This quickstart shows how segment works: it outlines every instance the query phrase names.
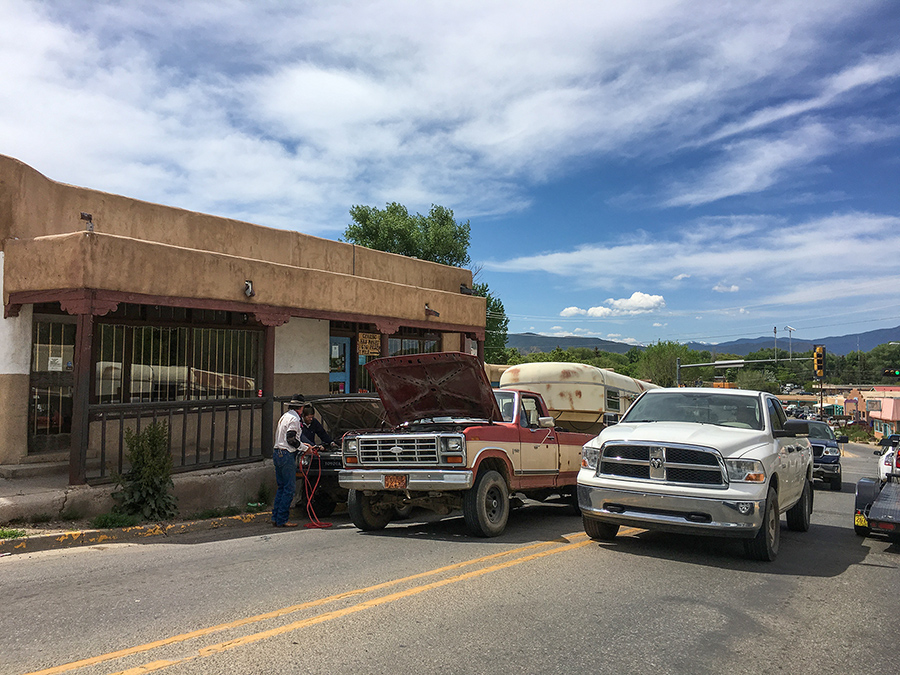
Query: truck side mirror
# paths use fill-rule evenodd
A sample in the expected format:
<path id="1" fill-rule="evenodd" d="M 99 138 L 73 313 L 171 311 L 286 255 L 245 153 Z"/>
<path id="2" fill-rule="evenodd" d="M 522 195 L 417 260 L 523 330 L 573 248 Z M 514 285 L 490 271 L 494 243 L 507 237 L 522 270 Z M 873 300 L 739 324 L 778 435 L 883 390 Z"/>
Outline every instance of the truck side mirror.
<path id="1" fill-rule="evenodd" d="M 845 435 L 841 436 L 840 436 L 836 439 L 838 443 L 845 444 L 849 442 L 849 437 Z"/>
<path id="2" fill-rule="evenodd" d="M 544 428 L 555 428 L 555 419 L 551 416 L 546 417 L 538 417 L 538 426 Z"/>

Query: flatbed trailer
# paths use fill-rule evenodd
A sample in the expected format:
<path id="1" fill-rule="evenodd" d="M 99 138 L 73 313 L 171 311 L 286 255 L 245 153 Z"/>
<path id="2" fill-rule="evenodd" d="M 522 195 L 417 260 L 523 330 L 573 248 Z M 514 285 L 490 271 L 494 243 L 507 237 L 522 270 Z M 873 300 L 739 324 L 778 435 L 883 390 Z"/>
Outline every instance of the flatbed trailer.
<path id="1" fill-rule="evenodd" d="M 894 477 L 883 483 L 877 478 L 863 478 L 857 483 L 854 525 L 854 529 L 857 535 L 865 537 L 872 533 L 884 534 L 896 539 L 900 539 L 900 483 Z"/>

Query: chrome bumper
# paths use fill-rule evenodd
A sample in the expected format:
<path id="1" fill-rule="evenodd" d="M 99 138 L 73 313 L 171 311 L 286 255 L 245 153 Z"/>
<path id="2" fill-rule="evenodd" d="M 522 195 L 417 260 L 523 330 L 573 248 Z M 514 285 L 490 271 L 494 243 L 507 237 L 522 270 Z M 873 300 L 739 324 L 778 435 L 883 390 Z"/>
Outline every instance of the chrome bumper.
<path id="1" fill-rule="evenodd" d="M 671 495 L 580 485 L 577 488 L 578 502 L 583 515 L 606 522 L 648 529 L 719 536 L 752 537 L 761 528 L 766 500 L 733 500 Z M 739 505 L 745 505 L 746 514 L 739 511 Z"/>
<path id="2" fill-rule="evenodd" d="M 395 470 L 373 469 L 352 469 L 339 472 L 339 485 L 347 489 L 385 491 L 385 476 L 403 475 L 407 477 L 407 491 L 433 491 L 466 490 L 472 487 L 474 483 L 474 475 L 472 471 L 412 470 L 399 469 Z"/>

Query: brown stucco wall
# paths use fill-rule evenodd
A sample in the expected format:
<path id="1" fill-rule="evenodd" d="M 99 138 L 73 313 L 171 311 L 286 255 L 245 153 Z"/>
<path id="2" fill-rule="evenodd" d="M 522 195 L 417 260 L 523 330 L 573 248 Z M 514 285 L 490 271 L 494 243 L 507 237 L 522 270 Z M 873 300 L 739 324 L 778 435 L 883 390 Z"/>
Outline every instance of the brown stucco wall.
<path id="1" fill-rule="evenodd" d="M 29 400 L 29 374 L 2 374 L 0 378 L 0 431 L 0 464 L 16 464 L 22 461 L 27 455 L 27 407 Z"/>
<path id="2" fill-rule="evenodd" d="M 27 239 L 83 231 L 86 223 L 80 219 L 80 212 L 91 213 L 96 232 L 191 249 L 205 250 L 243 258 L 393 282 L 401 284 L 458 293 L 460 284 L 473 285 L 470 271 L 365 248 L 291 231 L 280 230 L 244 222 L 141 201 L 121 196 L 54 182 L 18 160 L 0 155 L 0 247 L 9 238 Z"/>
<path id="3" fill-rule="evenodd" d="M 292 396 L 296 394 L 312 395 L 327 394 L 329 390 L 329 373 L 307 373 L 283 374 L 275 373 L 274 396 Z M 276 416 L 280 416 L 279 406 L 276 404 Z"/>
<path id="4" fill-rule="evenodd" d="M 431 319 L 436 323 L 469 326 L 483 325 L 485 306 L 483 298 L 413 286 L 315 269 L 302 268 L 94 232 L 81 232 L 7 241 L 4 274 L 4 303 L 13 292 L 84 288 L 178 298 L 201 298 L 277 307 L 301 307 L 306 310 L 391 318 L 417 322 L 428 321 L 424 308 L 426 302 L 441 315 Z M 248 300 L 243 293 L 245 278 L 253 281 L 256 296 Z"/>

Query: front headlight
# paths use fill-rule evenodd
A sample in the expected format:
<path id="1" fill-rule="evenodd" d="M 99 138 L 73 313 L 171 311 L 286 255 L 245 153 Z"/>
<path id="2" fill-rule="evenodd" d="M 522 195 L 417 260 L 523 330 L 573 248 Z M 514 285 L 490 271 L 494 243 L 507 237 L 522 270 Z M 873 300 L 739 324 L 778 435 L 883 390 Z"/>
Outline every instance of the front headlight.
<path id="1" fill-rule="evenodd" d="M 582 456 L 581 467 L 595 470 L 597 469 L 600 455 L 599 449 L 589 446 L 584 446 L 582 450 Z"/>
<path id="2" fill-rule="evenodd" d="M 757 460 L 739 459 L 725 459 L 729 480 L 733 482 L 741 482 L 764 483 L 766 479 L 765 471 L 761 462 Z"/>
<path id="3" fill-rule="evenodd" d="M 343 454 L 356 455 L 357 451 L 358 444 L 356 438 L 352 438 L 344 441 L 343 448 Z"/>
<path id="4" fill-rule="evenodd" d="M 837 448 L 826 447 L 823 451 L 823 455 L 828 456 L 840 456 L 841 454 L 840 450 Z"/>

